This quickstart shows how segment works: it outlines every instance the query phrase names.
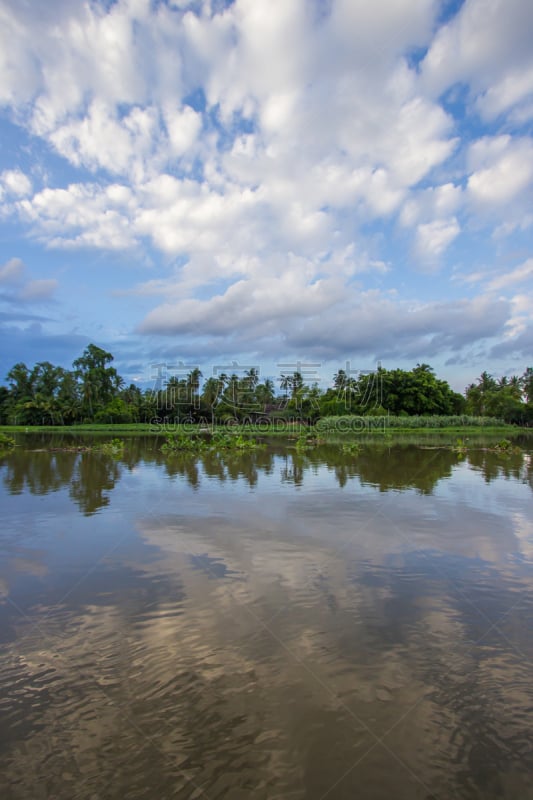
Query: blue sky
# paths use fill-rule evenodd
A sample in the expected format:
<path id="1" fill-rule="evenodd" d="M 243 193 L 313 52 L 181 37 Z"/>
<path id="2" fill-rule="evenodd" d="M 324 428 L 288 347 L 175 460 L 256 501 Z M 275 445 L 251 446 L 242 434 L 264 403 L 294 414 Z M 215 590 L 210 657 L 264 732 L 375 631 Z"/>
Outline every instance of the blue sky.
<path id="1" fill-rule="evenodd" d="M 115 364 L 125 379 L 150 383 L 154 363 L 199 365 L 206 377 L 220 364 L 257 365 L 263 376 L 280 374 L 279 364 L 314 364 L 324 387 L 339 366 L 371 370 L 378 361 L 390 368 L 428 362 L 459 391 L 485 369 L 497 375 L 523 372 L 533 355 L 533 189 L 533 5 L 519 0 L 372 0 L 236 0 L 232 3 L 203 0 L 27 3 L 0 0 L 0 379 L 14 363 L 47 360 L 69 366 L 91 340 L 115 354 Z"/>

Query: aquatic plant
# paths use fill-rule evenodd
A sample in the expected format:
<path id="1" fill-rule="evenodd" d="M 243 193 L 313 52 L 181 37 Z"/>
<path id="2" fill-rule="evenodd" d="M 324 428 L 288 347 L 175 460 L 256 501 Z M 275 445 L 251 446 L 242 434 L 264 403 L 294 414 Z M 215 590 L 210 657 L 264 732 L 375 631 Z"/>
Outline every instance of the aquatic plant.
<path id="1" fill-rule="evenodd" d="M 15 444 L 15 438 L 8 435 L 0 432 L 0 450 L 8 450 L 14 448 Z"/>
<path id="2" fill-rule="evenodd" d="M 355 455 L 359 454 L 361 447 L 358 442 L 353 442 L 351 443 L 347 443 L 342 445 L 342 452 L 351 455 Z"/>
<path id="3" fill-rule="evenodd" d="M 255 450 L 262 445 L 255 439 L 251 437 L 245 437 L 240 433 L 236 434 L 225 432 L 214 432 L 209 446 L 211 450 L 234 450 L 238 451 Z"/>
<path id="4" fill-rule="evenodd" d="M 105 454 L 114 455 L 120 454 L 124 449 L 125 444 L 124 440 L 118 438 L 114 438 L 109 442 L 103 443 L 98 449 Z"/>
<path id="5" fill-rule="evenodd" d="M 209 440 L 197 434 L 193 434 L 177 433 L 167 436 L 165 442 L 161 448 L 162 452 L 167 453 L 186 453 L 197 454 L 207 450 L 212 451 L 237 451 L 242 452 L 256 449 L 262 445 L 253 438 L 244 436 L 240 433 L 236 434 L 225 431 L 215 431 Z"/>
<path id="6" fill-rule="evenodd" d="M 167 435 L 165 443 L 161 446 L 161 451 L 168 454 L 183 453 L 195 453 L 199 452 L 207 446 L 205 442 L 198 434 L 190 435 L 182 432 L 178 432 L 173 434 Z"/>
<path id="7" fill-rule="evenodd" d="M 499 452 L 504 453 L 510 454 L 512 453 L 516 454 L 521 452 L 520 447 L 515 446 L 510 440 L 506 439 L 502 439 L 497 443 L 493 449 Z"/>

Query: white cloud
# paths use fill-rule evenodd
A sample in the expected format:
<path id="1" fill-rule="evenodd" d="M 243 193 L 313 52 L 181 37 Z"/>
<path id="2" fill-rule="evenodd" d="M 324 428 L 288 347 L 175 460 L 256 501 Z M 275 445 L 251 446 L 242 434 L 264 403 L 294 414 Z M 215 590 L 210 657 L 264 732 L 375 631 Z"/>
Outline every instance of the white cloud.
<path id="1" fill-rule="evenodd" d="M 465 0 L 457 15 L 437 32 L 422 65 L 424 81 L 436 94 L 459 81 L 469 85 L 478 98 L 479 106 L 489 113 L 492 101 L 494 111 L 498 112 L 523 98 L 527 92 L 511 87 L 509 80 L 519 72 L 527 73 L 533 64 L 533 55 L 531 49 L 531 29 L 533 22 L 533 6 L 520 0 Z M 495 102 L 496 97 L 500 97 L 500 103 Z"/>
<path id="2" fill-rule="evenodd" d="M 62 247 L 94 247 L 106 249 L 126 249 L 134 244 L 135 238 L 130 228 L 130 218 L 135 206 L 131 190 L 127 187 L 114 184 L 105 189 L 93 184 L 73 184 L 64 189 L 44 189 L 32 198 L 19 201 L 17 207 L 21 217 L 36 225 L 38 233 L 49 246 Z"/>
<path id="3" fill-rule="evenodd" d="M 376 359 L 410 358 L 415 360 L 459 352 L 475 343 L 479 345 L 503 334 L 512 312 L 511 302 L 489 295 L 451 302 L 431 301 L 423 303 L 401 298 L 394 293 L 375 290 L 363 290 L 354 283 L 347 287 L 339 276 L 310 282 L 303 263 L 295 268 L 273 280 L 260 273 L 235 282 L 224 293 L 205 299 L 182 298 L 178 292 L 147 315 L 141 326 L 141 332 L 179 338 L 182 347 L 214 354 L 221 351 L 271 354 L 290 353 L 321 359 L 331 359 L 359 355 Z M 151 287 L 156 291 L 164 290 L 163 286 Z"/>
<path id="4" fill-rule="evenodd" d="M 531 113 L 531 103 L 533 92 L 533 64 L 528 68 L 515 70 L 506 75 L 500 82 L 489 88 L 478 104 L 482 113 L 489 117 L 493 117 L 503 113 L 520 103 L 522 107 L 514 112 L 515 120 L 520 115 L 524 116 L 522 121 L 526 121 Z"/>
<path id="5" fill-rule="evenodd" d="M 0 267 L 0 285 L 10 285 L 19 283 L 23 277 L 26 269 L 24 264 L 20 258 L 12 258 Z"/>
<path id="6" fill-rule="evenodd" d="M 487 288 L 494 291 L 504 289 L 517 283 L 522 282 L 533 277 L 533 258 L 529 258 L 525 262 L 509 272 L 492 279 L 487 285 Z"/>
<path id="7" fill-rule="evenodd" d="M 403 225 L 411 227 L 419 223 L 427 223 L 436 219 L 441 220 L 458 211 L 463 203 L 463 188 L 450 182 L 445 184 L 418 190 L 411 193 L 410 198 L 401 206 L 400 221 Z"/>
<path id="8" fill-rule="evenodd" d="M 512 313 L 506 323 L 506 329 L 504 337 L 507 341 L 513 342 L 521 337 L 533 334 L 533 327 L 532 323 L 533 317 L 533 300 L 531 295 L 519 294 L 511 298 Z"/>
<path id="9" fill-rule="evenodd" d="M 332 279 L 309 282 L 304 263 L 297 267 L 277 276 L 275 280 L 270 276 L 255 275 L 253 279 L 236 281 L 223 295 L 214 296 L 208 301 L 188 299 L 172 304 L 165 303 L 150 313 L 142 324 L 141 332 L 171 334 L 185 332 L 191 333 L 197 328 L 199 334 L 231 337 L 236 330 L 243 331 L 253 329 L 255 336 L 276 336 L 288 317 L 297 318 L 313 316 L 329 308 L 342 297 L 342 284 Z"/>
<path id="10" fill-rule="evenodd" d="M 366 330 L 391 349 L 396 346 L 389 328 L 382 339 L 366 313 L 387 314 L 412 347 L 451 346 L 444 332 L 457 322 L 455 313 L 432 304 L 436 328 L 421 307 L 412 312 L 392 294 L 368 295 L 369 285 L 397 289 L 403 279 L 399 266 L 410 251 L 423 266 L 437 267 L 459 235 L 475 250 L 476 235 L 527 235 L 533 172 L 533 144 L 526 134 L 517 135 L 512 122 L 527 117 L 531 102 L 533 60 L 527 27 L 532 11 L 523 0 L 466 0 L 453 18 L 438 30 L 435 23 L 443 5 L 435 0 L 378 0 L 372 3 L 337 0 L 322 4 L 299 0 L 239 0 L 227 5 L 119 0 L 111 5 L 71 3 L 22 4 L 6 0 L 0 12 L 0 101 L 14 122 L 52 148 L 68 164 L 67 179 L 60 170 L 29 169 L 36 188 L 25 174 L 12 168 L 1 174 L 3 218 L 12 213 L 47 248 L 148 249 L 166 270 L 137 287 L 140 294 L 166 292 L 166 301 L 145 318 L 142 330 L 167 334 L 203 327 L 209 336 L 273 342 L 293 312 L 294 323 L 287 323 L 286 341 L 292 346 L 314 346 L 308 336 L 337 335 L 339 319 L 347 329 L 356 313 L 367 327 L 357 329 L 369 348 Z M 498 121 L 498 128 L 470 143 L 469 113 Z M 457 84 L 464 88 L 465 118 L 440 94 Z M 503 330 L 504 307 L 491 300 L 486 309 L 498 313 L 491 331 Z M 53 291 L 49 278 L 26 293 Z M 429 48 L 420 66 L 414 64 L 417 49 Z M 481 336 L 482 320 L 475 316 L 475 336 Z M 422 319 L 430 334 L 416 327 Z"/>
<path id="11" fill-rule="evenodd" d="M 460 227 L 457 219 L 454 217 L 449 219 L 439 219 L 432 222 L 418 225 L 416 236 L 416 248 L 419 255 L 422 259 L 427 259 L 431 260 L 442 255 L 447 248 L 460 233 Z"/>
<path id="12" fill-rule="evenodd" d="M 28 176 L 19 170 L 4 170 L 0 175 L 0 187 L 9 195 L 17 197 L 23 197 L 29 195 L 32 190 L 32 183 Z"/>
<path id="13" fill-rule="evenodd" d="M 530 189 L 533 176 L 533 141 L 525 138 L 514 139 L 508 135 L 495 137 L 487 137 L 476 142 L 470 147 L 469 160 L 474 169 L 468 180 L 467 190 L 473 203 L 501 205 L 508 202 L 524 191 Z"/>
<path id="14" fill-rule="evenodd" d="M 374 67 L 402 53 L 406 47 L 423 46 L 429 42 L 438 5 L 434 0 L 420 0 L 416 3 L 405 0 L 378 0 L 372 3 L 360 3 L 349 0 L 341 0 L 332 4 L 332 11 L 328 24 L 333 42 L 332 58 L 356 57 L 358 64 L 369 64 Z"/>
<path id="15" fill-rule="evenodd" d="M 284 173 L 288 160 L 295 164 L 298 181 L 302 181 L 310 166 L 345 151 L 350 159 L 337 158 L 340 171 L 363 169 L 372 175 L 388 175 L 386 191 L 396 198 L 377 203 L 375 188 L 370 190 L 369 209 L 378 214 L 397 205 L 403 187 L 417 182 L 450 154 L 454 144 L 448 137 L 451 122 L 442 109 L 417 95 L 413 77 L 398 56 L 402 47 L 427 41 L 437 5 L 429 0 L 418 3 L 382 1 L 372 10 L 337 0 L 327 21 L 317 23 L 304 0 L 277 0 L 266 8 L 249 0 L 240 0 L 221 14 L 177 14 L 162 5 L 151 13 L 149 4 L 118 2 L 108 12 L 93 6 L 65 9 L 60 23 L 51 11 L 37 20 L 43 31 L 32 43 L 26 37 L 33 21 L 22 9 L 11 9 L 12 33 L 11 50 L 15 62 L 28 50 L 39 67 L 31 92 L 36 96 L 31 120 L 32 130 L 50 141 L 58 152 L 77 166 L 130 176 L 134 181 L 142 180 L 146 173 L 159 171 L 169 157 L 190 155 L 203 125 L 200 114 L 175 102 L 203 82 L 211 109 L 218 108 L 223 122 L 230 128 L 233 114 L 255 119 L 262 132 L 255 177 Z M 26 94 L 17 95 L 17 84 L 9 102 L 21 108 L 30 99 Z M 212 149 L 218 137 L 214 134 L 207 157 L 217 156 Z M 369 59 L 376 72 L 369 82 Z M 161 120 L 165 121 L 168 138 L 162 135 Z"/>
<path id="16" fill-rule="evenodd" d="M 144 108 L 134 107 L 121 119 L 116 118 L 115 111 L 96 99 L 91 105 L 84 119 L 69 122 L 59 127 L 49 135 L 49 139 L 59 153 L 76 166 L 83 166 L 90 170 L 105 169 L 109 174 L 129 175 L 133 181 L 142 180 L 151 160 L 159 136 L 160 124 L 158 113 L 154 108 Z"/>
<path id="17" fill-rule="evenodd" d="M 182 156 L 190 152 L 197 138 L 202 126 L 202 120 L 201 115 L 188 106 L 182 109 L 167 108 L 165 112 L 165 123 L 168 133 L 172 153 L 178 156 Z"/>

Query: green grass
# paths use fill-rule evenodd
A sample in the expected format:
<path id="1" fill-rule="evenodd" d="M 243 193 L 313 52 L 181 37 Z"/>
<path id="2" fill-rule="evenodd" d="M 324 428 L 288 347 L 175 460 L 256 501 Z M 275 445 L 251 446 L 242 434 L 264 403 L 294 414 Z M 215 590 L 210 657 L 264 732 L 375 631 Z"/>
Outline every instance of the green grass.
<path id="1" fill-rule="evenodd" d="M 344 417 L 323 417 L 314 426 L 306 424 L 272 420 L 272 424 L 242 425 L 215 425 L 214 429 L 209 425 L 176 424 L 156 425 L 152 423 L 104 424 L 91 423 L 60 426 L 44 426 L 6 425 L 0 426 L 0 431 L 7 434 L 20 433 L 76 433 L 116 434 L 166 436 L 175 435 L 195 436 L 205 431 L 220 434 L 252 434 L 267 438 L 302 440 L 307 436 L 317 436 L 328 441 L 352 439 L 369 436 L 377 438 L 401 437 L 405 434 L 450 434 L 463 435 L 493 434 L 516 435 L 533 434 L 533 430 L 505 424 L 500 420 L 482 417 L 431 417 L 427 416 L 399 417 Z"/>
<path id="2" fill-rule="evenodd" d="M 404 416 L 400 415 L 362 416 L 346 415 L 325 417 L 317 421 L 316 427 L 322 431 L 335 430 L 339 431 L 372 432 L 381 432 L 391 430 L 424 430 L 484 428 L 511 428 L 502 420 L 497 418 L 463 415 L 422 415 Z"/>
<path id="3" fill-rule="evenodd" d="M 77 433 L 91 432 L 114 433 L 148 433 L 153 432 L 154 426 L 150 423 L 139 423 L 117 424 L 105 423 L 101 424 L 93 423 L 88 423 L 84 424 L 55 426 L 50 426 L 34 425 L 30 426 L 24 425 L 0 425 L 0 431 L 12 433 L 37 433 L 41 432 L 54 433 L 62 433 L 66 432 Z"/>

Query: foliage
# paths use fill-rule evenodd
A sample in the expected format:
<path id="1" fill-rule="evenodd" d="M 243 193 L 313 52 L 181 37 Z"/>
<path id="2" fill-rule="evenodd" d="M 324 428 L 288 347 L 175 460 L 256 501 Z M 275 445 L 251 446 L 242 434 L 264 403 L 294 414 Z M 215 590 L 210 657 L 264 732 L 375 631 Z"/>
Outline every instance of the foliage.
<path id="1" fill-rule="evenodd" d="M 379 368 L 373 372 L 338 370 L 333 377 L 331 386 L 324 390 L 315 383 L 307 385 L 300 370 L 280 375 L 278 394 L 272 378 L 260 379 L 258 368 L 252 367 L 228 374 L 220 372 L 204 379 L 198 367 L 170 377 L 164 382 L 161 375 L 153 389 L 143 391 L 133 383 L 127 386 L 112 364 L 114 355 L 91 343 L 68 371 L 45 360 L 30 367 L 20 361 L 7 373 L 7 386 L 0 386 L 0 425 L 74 425 L 86 423 L 131 424 L 140 423 L 185 424 L 267 425 L 274 421 L 311 425 L 329 419 L 332 429 L 345 419 L 359 419 L 360 430 L 404 428 L 492 425 L 501 422 L 530 426 L 533 422 L 533 368 L 528 367 L 521 377 L 513 376 L 496 379 L 487 372 L 467 387 L 464 396 L 453 391 L 446 381 L 440 380 L 428 364 L 418 364 L 411 370 Z"/>
<path id="2" fill-rule="evenodd" d="M 99 451 L 107 455 L 117 456 L 122 454 L 125 446 L 124 440 L 116 438 L 114 438 L 109 442 L 104 443 L 97 448 Z"/>
<path id="3" fill-rule="evenodd" d="M 1 432 L 0 433 L 0 450 L 6 450 L 14 448 L 15 444 L 15 438 Z"/>
<path id="4" fill-rule="evenodd" d="M 343 453 L 349 454 L 351 455 L 355 455 L 359 454 L 361 448 L 359 442 L 352 442 L 350 443 L 346 443 L 342 445 L 342 449 Z"/>
<path id="5" fill-rule="evenodd" d="M 508 423 L 527 424 L 533 422 L 533 407 L 531 390 L 533 381 L 533 371 L 529 367 L 521 378 L 517 376 L 503 377 L 497 380 L 485 371 L 481 375 L 476 383 L 470 384 L 466 389 L 466 409 L 475 414 L 496 416 Z"/>
<path id="6" fill-rule="evenodd" d="M 296 449 L 300 451 L 310 449 L 324 442 L 324 440 L 318 437 L 315 433 L 304 431 L 299 435 L 296 441 Z"/>
<path id="7" fill-rule="evenodd" d="M 253 450 L 257 449 L 261 445 L 254 439 L 249 437 L 245 437 L 240 433 L 235 434 L 220 432 L 214 432 L 209 447 L 213 450 L 236 450 L 238 451 Z"/>
<path id="8" fill-rule="evenodd" d="M 502 439 L 495 445 L 494 449 L 499 452 L 506 453 L 520 453 L 521 449 L 515 445 L 508 439 Z"/>
<path id="9" fill-rule="evenodd" d="M 215 431 L 209 440 L 198 434 L 189 434 L 180 432 L 169 435 L 161 448 L 162 452 L 169 454 L 182 453 L 198 453 L 206 451 L 236 451 L 240 452 L 254 450 L 261 446 L 254 438 L 246 437 L 240 433 L 230 433 L 226 431 Z"/>
<path id="10" fill-rule="evenodd" d="M 105 407 L 97 411 L 94 417 L 96 423 L 106 422 L 118 424 L 122 423 L 126 424 L 132 422 L 134 417 L 132 410 L 128 405 L 125 400 L 119 397 L 114 397 L 111 401 L 107 403 Z"/>
<path id="11" fill-rule="evenodd" d="M 426 415 L 376 417 L 369 416 L 346 415 L 326 417 L 317 421 L 317 428 L 322 431 L 337 431 L 341 433 L 356 432 L 380 431 L 384 433 L 392 429 L 431 429 L 469 427 L 500 427 L 504 422 L 500 419 L 488 417 L 462 415 L 446 416 L 424 416 Z"/>
<path id="12" fill-rule="evenodd" d="M 167 436 L 165 442 L 161 447 L 161 451 L 168 454 L 185 453 L 196 453 L 206 448 L 206 442 L 198 435 L 189 435 L 185 433 L 178 432 Z"/>

